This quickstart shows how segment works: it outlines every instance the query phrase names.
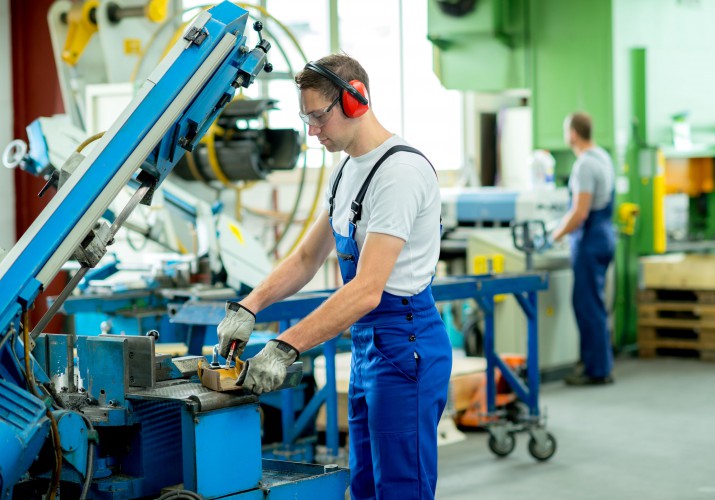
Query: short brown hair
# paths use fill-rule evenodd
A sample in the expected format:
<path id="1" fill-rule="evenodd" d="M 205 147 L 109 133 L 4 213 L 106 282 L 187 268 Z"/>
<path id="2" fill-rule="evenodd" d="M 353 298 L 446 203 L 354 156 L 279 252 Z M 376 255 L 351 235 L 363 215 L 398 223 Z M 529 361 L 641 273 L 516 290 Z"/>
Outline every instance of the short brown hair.
<path id="1" fill-rule="evenodd" d="M 322 58 L 315 62 L 337 74 L 341 78 L 347 82 L 354 80 L 359 80 L 364 84 L 369 97 L 370 89 L 368 76 L 366 72 L 359 62 L 346 54 L 343 53 L 339 54 L 333 54 Z M 303 69 L 295 75 L 294 79 L 299 89 L 315 89 L 327 98 L 333 100 L 338 96 L 341 89 L 329 80 L 323 76 L 310 69 Z"/>
<path id="2" fill-rule="evenodd" d="M 568 119 L 569 127 L 576 132 L 576 133 L 582 140 L 590 141 L 592 137 L 592 129 L 593 131 L 592 119 L 590 115 L 584 112 L 578 112 L 570 115 Z"/>

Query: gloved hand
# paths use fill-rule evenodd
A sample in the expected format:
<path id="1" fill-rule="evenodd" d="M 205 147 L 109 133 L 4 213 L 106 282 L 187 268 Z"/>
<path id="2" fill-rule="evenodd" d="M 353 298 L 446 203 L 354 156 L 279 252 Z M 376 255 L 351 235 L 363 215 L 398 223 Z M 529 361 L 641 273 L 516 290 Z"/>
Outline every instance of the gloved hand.
<path id="1" fill-rule="evenodd" d="M 233 340 L 237 341 L 234 355 L 237 359 L 244 350 L 255 324 L 255 314 L 239 303 L 235 302 L 227 302 L 225 308 L 225 317 L 220 323 L 217 328 L 219 343 L 219 353 L 222 357 L 227 358 L 230 350 L 230 346 Z"/>
<path id="2" fill-rule="evenodd" d="M 540 235 L 534 239 L 534 247 L 537 253 L 541 253 L 546 251 L 552 248 L 554 241 L 551 233 L 545 233 L 544 235 Z"/>
<path id="3" fill-rule="evenodd" d="M 282 384 L 286 376 L 286 368 L 297 360 L 300 354 L 296 348 L 281 340 L 275 339 L 269 341 L 263 349 L 254 357 L 246 361 L 236 385 L 242 385 L 244 389 L 258 395 L 278 389 Z"/>

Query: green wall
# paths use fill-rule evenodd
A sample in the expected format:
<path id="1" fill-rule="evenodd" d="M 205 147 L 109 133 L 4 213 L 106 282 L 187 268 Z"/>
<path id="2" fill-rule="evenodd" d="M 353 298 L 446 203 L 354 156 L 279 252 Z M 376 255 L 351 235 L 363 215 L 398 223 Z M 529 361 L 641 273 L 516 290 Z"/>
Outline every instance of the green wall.
<path id="1" fill-rule="evenodd" d="M 653 146 L 672 142 L 670 124 L 671 115 L 687 109 L 691 112 L 690 121 L 696 134 L 712 135 L 712 129 L 715 124 L 715 100 L 712 95 L 715 84 L 715 66 L 712 62 L 712 55 L 715 50 L 715 30 L 713 24 L 715 17 L 715 1 L 637 0 L 614 0 L 613 9 L 614 84 L 615 134 L 618 156 L 621 160 L 630 136 L 632 103 L 630 73 L 630 59 L 631 49 L 646 48 L 647 72 L 645 76 L 647 88 L 646 105 L 647 132 L 646 141 Z"/>
<path id="2" fill-rule="evenodd" d="M 593 116 L 596 142 L 609 149 L 613 144 L 613 103 L 611 27 L 611 0 L 532 0 L 530 4 L 530 50 L 532 61 L 532 102 L 534 117 L 534 147 L 555 150 L 565 149 L 563 131 L 563 119 L 573 111 L 585 111 Z"/>

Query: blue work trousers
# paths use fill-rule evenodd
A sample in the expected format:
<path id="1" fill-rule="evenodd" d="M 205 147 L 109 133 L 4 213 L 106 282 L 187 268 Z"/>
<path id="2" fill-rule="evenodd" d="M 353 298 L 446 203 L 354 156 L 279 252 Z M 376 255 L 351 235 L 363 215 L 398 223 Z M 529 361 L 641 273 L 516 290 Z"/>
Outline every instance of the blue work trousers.
<path id="1" fill-rule="evenodd" d="M 352 327 L 352 360 L 348 410 L 352 499 L 433 499 L 435 493 L 437 477 L 437 426 L 445 406 L 451 369 L 451 346 L 442 320 L 435 306 L 430 287 L 413 297 L 400 297 L 384 292 L 380 306 Z"/>
<path id="2" fill-rule="evenodd" d="M 605 296 L 606 273 L 615 251 L 615 237 L 611 223 L 613 204 L 612 199 L 607 207 L 590 213 L 582 228 L 574 232 L 571 243 L 574 277 L 574 282 L 572 302 L 580 336 L 580 354 L 586 375 L 599 378 L 609 376 L 613 366 L 613 357 Z"/>

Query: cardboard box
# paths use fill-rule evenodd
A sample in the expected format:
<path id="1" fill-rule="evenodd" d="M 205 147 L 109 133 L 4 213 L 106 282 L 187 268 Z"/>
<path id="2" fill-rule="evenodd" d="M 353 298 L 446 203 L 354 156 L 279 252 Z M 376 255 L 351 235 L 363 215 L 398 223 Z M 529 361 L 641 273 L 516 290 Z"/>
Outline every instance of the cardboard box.
<path id="1" fill-rule="evenodd" d="M 711 290 L 715 289 L 715 255 L 699 254 L 670 254 L 666 255 L 644 257 L 640 258 L 641 271 L 641 280 L 643 287 L 653 289 L 668 289 Z"/>

